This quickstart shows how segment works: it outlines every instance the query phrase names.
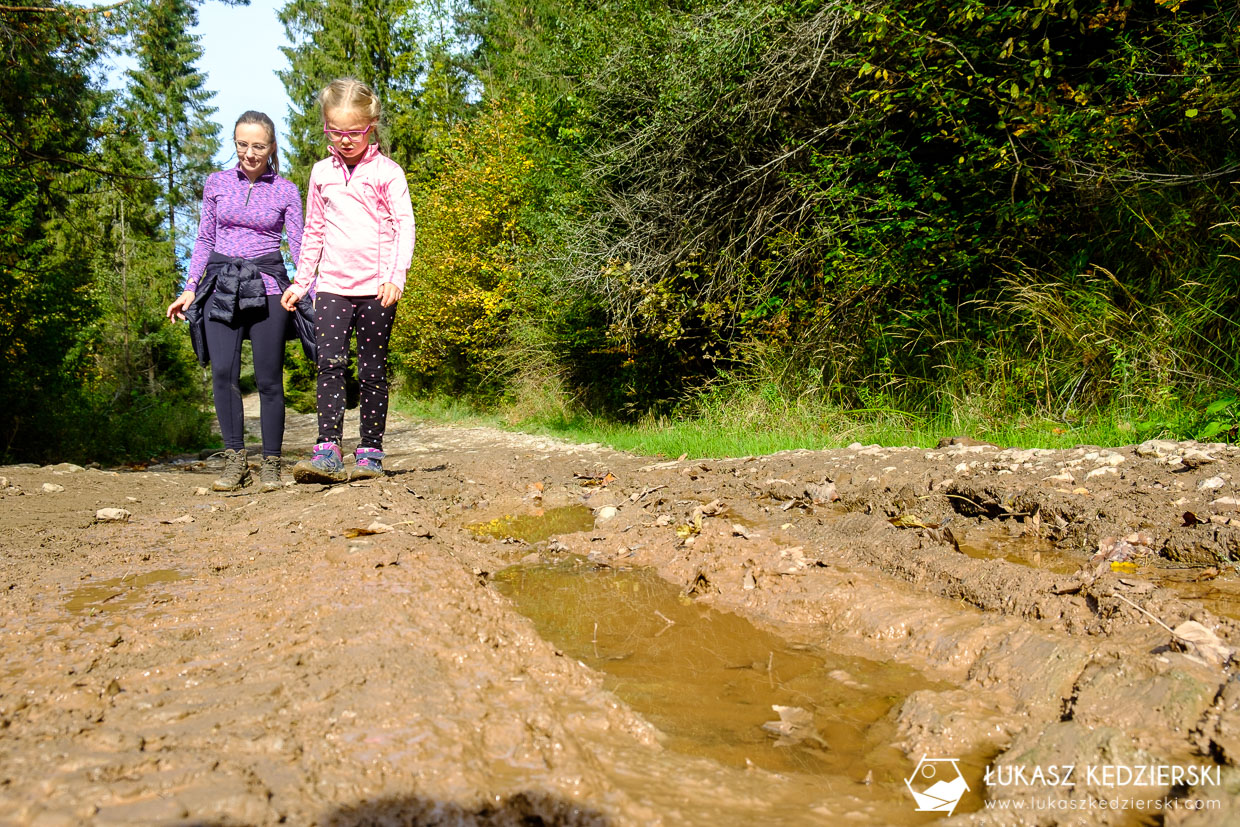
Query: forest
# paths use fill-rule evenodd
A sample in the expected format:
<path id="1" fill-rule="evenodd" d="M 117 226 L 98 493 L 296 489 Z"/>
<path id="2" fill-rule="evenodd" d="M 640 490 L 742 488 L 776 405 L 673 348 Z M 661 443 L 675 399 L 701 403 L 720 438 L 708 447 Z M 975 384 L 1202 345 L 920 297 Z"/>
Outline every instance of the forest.
<path id="1" fill-rule="evenodd" d="M 664 422 L 740 411 L 754 429 L 780 414 L 825 433 L 840 416 L 973 427 L 1038 418 L 1065 429 L 1107 420 L 1128 443 L 1155 436 L 1235 441 L 1240 420 L 1240 120 L 1240 7 L 1229 0 L 796 0 L 427 0 L 289 0 L 280 13 L 289 67 L 280 75 L 292 103 L 283 169 L 303 190 L 311 164 L 325 152 L 314 92 L 335 76 L 356 75 L 383 97 L 382 145 L 408 172 L 419 236 L 393 340 L 392 360 L 402 394 L 512 412 L 513 419 L 586 415 L 619 422 Z M 0 402 L 0 452 L 7 461 L 129 461 L 207 445 L 211 420 L 205 384 L 183 331 L 162 316 L 182 280 L 203 181 L 221 145 L 196 37 L 194 0 L 130 0 L 92 7 L 34 1 L 0 8 Z M 122 89 L 103 82 L 105 60 L 121 53 L 133 59 Z M 289 396 L 303 394 L 312 369 L 290 347 Z"/>

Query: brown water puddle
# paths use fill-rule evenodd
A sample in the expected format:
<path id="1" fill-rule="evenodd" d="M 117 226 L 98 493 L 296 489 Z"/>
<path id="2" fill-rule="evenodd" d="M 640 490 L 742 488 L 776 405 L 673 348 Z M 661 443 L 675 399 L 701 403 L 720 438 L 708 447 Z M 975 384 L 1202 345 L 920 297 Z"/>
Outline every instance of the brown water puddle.
<path id="1" fill-rule="evenodd" d="M 1201 567 L 1168 568 L 1157 565 L 1158 560 L 1148 559 L 1134 563 L 1127 563 L 1115 570 L 1121 575 L 1138 581 L 1146 581 L 1172 591 L 1180 599 L 1197 603 L 1214 614 L 1240 620 L 1240 576 L 1232 569 L 1215 570 L 1212 577 Z M 976 559 L 1001 559 L 1016 564 L 1060 574 L 1075 574 L 1087 561 L 1087 555 L 1060 552 L 1050 541 L 1032 536 L 1012 537 L 1000 532 L 971 531 L 958 546 L 962 552 Z"/>
<path id="2" fill-rule="evenodd" d="M 884 802 L 909 799 L 909 823 L 921 823 L 930 815 L 916 812 L 904 783 L 916 766 L 891 745 L 896 736 L 893 712 L 913 690 L 951 688 L 946 684 L 931 682 L 907 667 L 844 656 L 822 657 L 800 649 L 735 615 L 723 613 L 689 599 L 655 573 L 642 570 L 598 570 L 575 558 L 562 563 L 513 566 L 496 574 L 495 583 L 536 626 L 540 634 L 567 654 L 604 673 L 606 686 L 667 735 L 666 746 L 679 752 L 711 758 L 734 768 L 754 765 L 768 770 L 819 775 L 837 791 Z M 964 768 L 971 790 L 960 802 L 957 813 L 981 808 L 981 763 Z M 772 706 L 786 707 L 783 717 L 796 721 L 786 744 L 776 744 L 780 736 L 769 731 L 782 717 Z"/>
<path id="3" fill-rule="evenodd" d="M 975 559 L 1002 559 L 1015 564 L 1061 574 L 1070 574 L 1078 570 L 1084 561 L 1081 556 L 1060 551 L 1048 540 L 1030 535 L 1013 537 L 1004 532 L 993 531 L 989 532 L 975 529 L 968 532 L 959 545 L 960 551 Z"/>
<path id="4" fill-rule="evenodd" d="M 594 524 L 592 511 L 584 505 L 572 505 L 555 508 L 539 509 L 528 515 L 509 515 L 486 522 L 467 525 L 467 529 L 477 535 L 493 537 L 497 539 L 515 539 L 531 544 L 541 542 L 557 535 L 575 533 L 592 529 Z"/>
<path id="5" fill-rule="evenodd" d="M 178 570 L 164 569 L 100 581 L 72 590 L 69 594 L 64 607 L 71 613 L 91 617 L 104 613 L 111 613 L 131 609 L 137 605 L 156 601 L 164 595 L 152 592 L 151 587 L 186 579 L 189 575 Z"/>

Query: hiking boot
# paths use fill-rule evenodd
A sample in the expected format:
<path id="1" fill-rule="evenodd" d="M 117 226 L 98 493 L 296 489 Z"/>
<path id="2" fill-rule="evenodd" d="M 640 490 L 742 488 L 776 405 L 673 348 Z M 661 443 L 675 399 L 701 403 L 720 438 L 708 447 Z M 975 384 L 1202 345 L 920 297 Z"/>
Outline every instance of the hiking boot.
<path id="1" fill-rule="evenodd" d="M 380 449 L 376 448 L 358 447 L 355 452 L 355 466 L 351 473 L 350 478 L 355 480 L 376 478 L 384 476 L 381 462 L 386 454 Z"/>
<path id="2" fill-rule="evenodd" d="M 284 486 L 280 479 L 281 471 L 281 456 L 264 456 L 260 470 L 259 478 L 261 492 L 266 493 L 280 490 Z"/>
<path id="3" fill-rule="evenodd" d="M 220 477 L 214 482 L 212 487 L 214 491 L 234 491 L 243 487 L 250 479 L 250 472 L 246 450 L 225 450 L 223 454 L 225 462 L 225 467 Z"/>
<path id="4" fill-rule="evenodd" d="M 329 484 L 346 481 L 349 475 L 344 467 L 340 447 L 334 443 L 325 442 L 314 445 L 312 459 L 299 461 L 294 467 L 294 480 L 299 483 L 314 483 Z"/>

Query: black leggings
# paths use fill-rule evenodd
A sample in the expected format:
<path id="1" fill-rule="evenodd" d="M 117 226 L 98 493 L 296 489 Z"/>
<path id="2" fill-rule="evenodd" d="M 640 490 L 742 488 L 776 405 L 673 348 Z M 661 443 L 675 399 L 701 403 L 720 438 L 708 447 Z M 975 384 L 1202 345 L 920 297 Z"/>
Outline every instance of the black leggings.
<path id="1" fill-rule="evenodd" d="M 396 311 L 396 304 L 384 309 L 376 296 L 349 297 L 319 292 L 315 301 L 318 379 L 317 384 L 317 404 L 320 442 L 342 443 L 344 413 L 346 405 L 345 373 L 348 362 L 350 333 L 356 329 L 358 359 L 357 370 L 360 389 L 360 447 L 382 449 L 388 405 L 387 358 L 390 335 Z"/>
<path id="2" fill-rule="evenodd" d="M 205 336 L 212 367 L 214 401 L 225 448 L 232 450 L 244 449 L 243 409 L 239 384 L 242 342 L 245 337 L 251 339 L 255 377 L 260 399 L 260 417 L 262 436 L 262 451 L 264 456 L 281 456 L 285 421 L 285 406 L 283 382 L 284 344 L 289 315 L 280 305 L 280 296 L 267 295 L 267 310 L 239 311 L 233 326 L 209 320 L 205 323 Z"/>

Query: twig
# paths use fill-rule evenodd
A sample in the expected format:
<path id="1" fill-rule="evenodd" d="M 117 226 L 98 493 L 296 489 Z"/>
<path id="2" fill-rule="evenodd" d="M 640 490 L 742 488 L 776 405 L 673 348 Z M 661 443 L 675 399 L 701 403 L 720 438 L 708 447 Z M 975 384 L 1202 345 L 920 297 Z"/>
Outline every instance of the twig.
<path id="1" fill-rule="evenodd" d="M 675 621 L 668 618 L 659 611 L 654 609 L 654 614 L 664 621 L 667 625 L 654 635 L 656 637 L 660 636 L 673 626 L 675 625 Z"/>
<path id="2" fill-rule="evenodd" d="M 1165 623 L 1148 611 L 1117 592 L 1113 592 L 1113 595 L 1145 615 L 1172 634 L 1175 635 L 1175 631 Z"/>

